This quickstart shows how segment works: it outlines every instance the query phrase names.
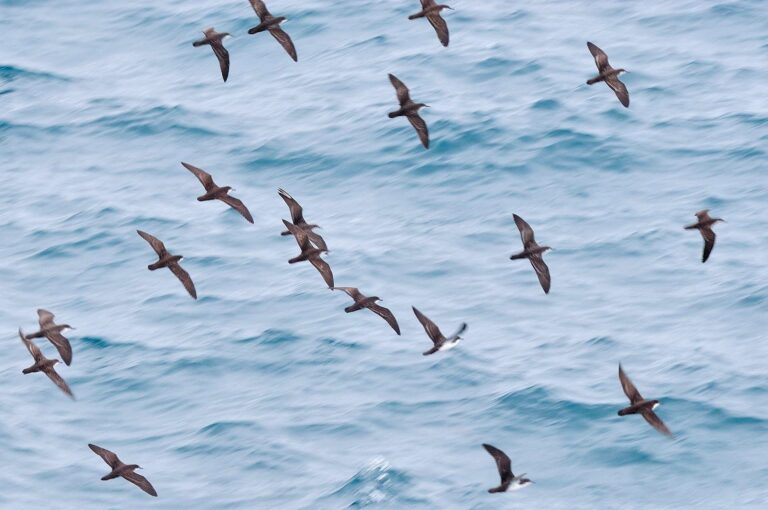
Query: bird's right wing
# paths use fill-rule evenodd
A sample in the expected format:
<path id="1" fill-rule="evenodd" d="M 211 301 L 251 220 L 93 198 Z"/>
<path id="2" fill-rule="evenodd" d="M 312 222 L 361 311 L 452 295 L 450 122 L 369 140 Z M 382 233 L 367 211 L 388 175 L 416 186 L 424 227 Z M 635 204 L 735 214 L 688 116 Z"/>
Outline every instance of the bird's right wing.
<path id="1" fill-rule="evenodd" d="M 428 149 L 430 145 L 428 128 L 426 122 L 416 112 L 412 112 L 407 115 L 409 121 L 416 131 L 423 146 Z"/>
<path id="2" fill-rule="evenodd" d="M 672 436 L 671 432 L 668 428 L 653 410 L 646 408 L 641 411 L 643 418 L 658 431 L 663 434 L 668 436 Z"/>
<path id="3" fill-rule="evenodd" d="M 434 12 L 426 16 L 428 20 L 435 30 L 442 45 L 446 48 L 449 44 L 449 30 L 446 21 L 442 17 L 439 12 Z"/>
<path id="4" fill-rule="evenodd" d="M 541 254 L 536 254 L 529 257 L 530 262 L 536 273 L 540 283 L 545 293 L 548 294 L 551 284 L 551 279 L 549 269 L 546 263 L 545 263 Z"/>
<path id="5" fill-rule="evenodd" d="M 188 170 L 195 175 L 207 191 L 211 189 L 215 185 L 211 175 L 203 170 L 193 165 L 183 162 L 180 163 Z M 214 52 L 216 52 L 216 49 L 212 42 L 212 47 L 214 48 Z M 218 58 L 218 52 L 217 55 Z"/>
<path id="6" fill-rule="evenodd" d="M 396 91 L 397 97 L 400 104 L 402 106 L 410 102 L 409 90 L 407 86 L 393 74 L 389 74 L 389 79 Z"/>
<path id="7" fill-rule="evenodd" d="M 95 453 L 101 457 L 110 467 L 114 468 L 121 464 L 122 464 L 117 455 L 112 452 L 108 450 L 93 444 L 88 444 L 89 448 Z"/>
<path id="8" fill-rule="evenodd" d="M 22 341 L 25 345 L 27 349 L 34 359 L 36 361 L 42 358 L 42 353 L 38 346 L 31 340 L 26 338 L 21 329 L 19 329 L 19 335 Z"/>
<path id="9" fill-rule="evenodd" d="M 267 8 L 265 4 L 262 0 L 250 0 L 250 3 L 258 16 L 262 22 L 267 18 L 272 16 L 271 15 Z"/>
<path id="10" fill-rule="evenodd" d="M 280 43 L 292 59 L 297 63 L 297 52 L 293 42 L 289 35 L 283 30 L 277 26 L 274 26 L 269 29 L 270 34 Z"/>
<path id="11" fill-rule="evenodd" d="M 704 240 L 704 247 L 703 251 L 702 262 L 706 262 L 708 259 L 713 248 L 715 244 L 716 239 L 716 235 L 714 231 L 709 227 L 703 227 L 699 229 Z"/>
<path id="12" fill-rule="evenodd" d="M 122 474 L 123 478 L 136 485 L 144 491 L 152 496 L 157 497 L 157 492 L 148 480 L 143 476 L 132 471 Z"/>
<path id="13" fill-rule="evenodd" d="M 138 229 L 137 232 L 143 239 L 147 241 L 157 254 L 161 258 L 167 254 L 167 251 L 162 241 L 153 236 L 152 235 Z"/>
<path id="14" fill-rule="evenodd" d="M 228 205 L 232 208 L 239 212 L 249 223 L 254 223 L 253 217 L 248 209 L 242 201 L 230 195 L 227 195 L 219 199 Z"/>
<path id="15" fill-rule="evenodd" d="M 187 271 L 182 268 L 178 263 L 172 263 L 167 266 L 170 270 L 181 282 L 190 295 L 195 299 L 197 299 L 197 295 L 195 287 L 193 282 L 190 276 Z"/>
<path id="16" fill-rule="evenodd" d="M 430 339 L 436 344 L 440 341 L 444 339 L 443 335 L 437 325 L 427 317 L 423 314 L 416 308 L 412 307 L 413 311 L 417 318 L 424 328 Z"/>
<path id="17" fill-rule="evenodd" d="M 210 44 L 220 64 L 220 67 L 223 79 L 226 82 L 228 78 L 230 65 L 230 58 L 228 50 L 224 46 L 221 40 L 216 41 L 212 41 Z"/>
<path id="18" fill-rule="evenodd" d="M 63 379 L 56 371 L 53 367 L 49 367 L 42 370 L 49 378 L 52 381 L 65 393 L 74 399 L 74 395 L 68 385 Z"/>
<path id="19" fill-rule="evenodd" d="M 528 223 L 519 216 L 515 214 L 513 214 L 514 221 L 520 233 L 522 242 L 525 248 L 530 242 L 535 242 L 535 236 L 533 230 Z"/>
<path id="20" fill-rule="evenodd" d="M 614 91 L 617 97 L 621 103 L 624 107 L 629 107 L 630 102 L 629 95 L 628 91 L 625 84 L 619 79 L 617 75 L 612 75 L 605 79 L 606 84 Z"/>
<path id="21" fill-rule="evenodd" d="M 350 287 L 333 287 L 332 290 L 340 290 L 344 292 L 354 300 L 357 301 L 362 297 L 362 295 L 358 288 Z"/>
<path id="22" fill-rule="evenodd" d="M 590 42 L 586 42 L 589 50 L 593 56 L 598 70 L 601 74 L 605 71 L 610 69 L 610 65 L 608 61 L 608 57 L 606 53 L 598 47 Z"/>
<path id="23" fill-rule="evenodd" d="M 495 460 L 502 483 L 505 483 L 509 478 L 513 476 L 511 462 L 510 458 L 501 450 L 489 444 L 483 444 L 483 446 L 486 450 Z"/>
<path id="24" fill-rule="evenodd" d="M 312 243 L 314 243 L 317 248 L 324 251 L 328 251 L 327 245 L 322 237 L 318 234 L 307 229 L 307 235 Z"/>
<path id="25" fill-rule="evenodd" d="M 635 405 L 634 404 L 643 400 L 644 400 L 642 396 L 639 392 L 635 386 L 623 370 L 623 368 L 620 363 L 619 368 L 619 377 L 623 390 L 625 394 L 629 399 L 631 404 Z"/>
<path id="26" fill-rule="evenodd" d="M 369 309 L 384 319 L 392 328 L 399 336 L 401 334 L 398 322 L 392 312 L 387 308 L 376 304 L 372 304 L 374 305 L 369 306 Z"/>
<path id="27" fill-rule="evenodd" d="M 48 325 L 53 325 L 54 321 L 54 314 L 44 309 L 38 309 L 37 311 L 39 318 L 39 324 L 41 329 L 45 329 Z"/>
<path id="28" fill-rule="evenodd" d="M 318 255 L 309 259 L 310 263 L 319 271 L 325 282 L 329 288 L 333 288 L 334 284 L 334 279 L 332 271 L 328 263 L 326 262 Z"/>
<path id="29" fill-rule="evenodd" d="M 72 360 L 72 348 L 68 339 L 58 332 L 50 332 L 46 334 L 46 338 L 55 346 L 65 364 L 69 366 Z"/>
<path id="30" fill-rule="evenodd" d="M 285 220 L 282 220 L 285 226 L 288 230 L 295 238 L 302 252 L 309 248 L 309 239 L 307 234 L 304 230 L 293 224 Z"/>

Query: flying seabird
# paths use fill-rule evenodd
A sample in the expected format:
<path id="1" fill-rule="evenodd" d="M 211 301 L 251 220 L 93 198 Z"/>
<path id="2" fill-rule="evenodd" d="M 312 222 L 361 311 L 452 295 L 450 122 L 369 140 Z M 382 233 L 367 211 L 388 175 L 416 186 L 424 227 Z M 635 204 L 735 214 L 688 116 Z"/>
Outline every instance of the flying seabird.
<path id="1" fill-rule="evenodd" d="M 278 17 L 273 17 L 262 0 L 250 0 L 251 5 L 261 20 L 260 24 L 248 30 L 248 34 L 255 34 L 267 30 L 284 48 L 294 61 L 297 61 L 297 53 L 294 45 L 289 35 L 280 28 L 280 24 L 288 18 L 282 16 Z"/>
<path id="2" fill-rule="evenodd" d="M 19 336 L 34 360 L 34 365 L 22 370 L 23 375 L 38 372 L 42 372 L 52 381 L 65 393 L 74 399 L 74 396 L 68 385 L 56 371 L 54 365 L 60 362 L 56 359 L 47 359 L 42 353 L 38 346 L 24 335 L 21 329 L 19 329 Z"/>
<path id="3" fill-rule="evenodd" d="M 440 12 L 444 9 L 452 9 L 449 5 L 439 4 L 434 0 L 421 0 L 422 10 L 418 13 L 409 16 L 409 20 L 413 20 L 419 18 L 426 17 L 435 30 L 440 41 L 445 48 L 449 45 L 449 31 L 445 20 L 440 16 Z"/>
<path id="4" fill-rule="evenodd" d="M 501 450 L 489 444 L 482 444 L 485 449 L 495 460 L 501 480 L 500 486 L 488 490 L 489 493 L 497 493 L 518 490 L 534 482 L 525 477 L 525 473 L 519 476 L 515 476 L 512 471 L 511 462 L 510 458 Z"/>
<path id="5" fill-rule="evenodd" d="M 226 32 L 222 33 L 216 32 L 212 26 L 204 31 L 205 36 L 203 39 L 193 42 L 193 46 L 197 47 L 205 45 L 210 45 L 219 62 L 222 75 L 224 82 L 226 82 L 229 74 L 230 61 L 229 54 L 223 44 L 223 39 L 231 35 Z"/>
<path id="6" fill-rule="evenodd" d="M 624 372 L 620 363 L 619 366 L 619 378 L 624 392 L 630 401 L 630 406 L 618 411 L 618 416 L 623 416 L 631 414 L 641 414 L 646 421 L 661 433 L 671 437 L 673 435 L 660 418 L 656 415 L 654 411 L 661 403 L 657 400 L 648 400 L 644 399 L 627 375 Z"/>
<path id="7" fill-rule="evenodd" d="M 341 290 L 350 296 L 356 303 L 345 308 L 345 312 L 348 313 L 367 308 L 381 317 L 387 322 L 398 335 L 402 334 L 396 319 L 391 311 L 387 308 L 375 303 L 382 300 L 376 296 L 368 297 L 362 294 L 358 288 L 348 287 L 333 287 L 333 290 Z"/>
<path id="8" fill-rule="evenodd" d="M 417 308 L 413 307 L 412 308 L 417 318 L 424 328 L 427 334 L 434 344 L 433 348 L 423 353 L 423 355 L 430 355 L 436 352 L 451 349 L 457 345 L 461 339 L 460 335 L 467 329 L 467 324 L 464 322 L 454 334 L 447 338 L 443 335 L 437 325 L 423 314 Z"/>
<path id="9" fill-rule="evenodd" d="M 630 100 L 628 91 L 624 83 L 619 80 L 619 74 L 626 72 L 624 68 L 615 69 L 609 64 L 607 55 L 598 47 L 589 41 L 587 44 L 589 50 L 593 56 L 598 69 L 599 75 L 587 81 L 588 86 L 604 81 L 614 92 L 623 106 L 629 107 Z"/>
<path id="10" fill-rule="evenodd" d="M 163 242 L 151 235 L 138 229 L 138 234 L 147 241 L 157 254 L 159 258 L 157 262 L 147 266 L 150 271 L 154 271 L 158 269 L 167 267 L 181 282 L 190 295 L 195 299 L 197 299 L 196 289 L 190 275 L 177 263 L 184 257 L 180 255 L 173 255 L 167 251 Z"/>
<path id="11" fill-rule="evenodd" d="M 320 273 L 329 288 L 334 288 L 334 280 L 331 267 L 320 257 L 321 253 L 328 251 L 322 249 L 313 247 L 310 243 L 307 233 L 302 229 L 285 220 L 282 221 L 288 230 L 295 238 L 301 250 L 301 254 L 289 260 L 289 264 L 293 264 L 299 262 L 308 260 Z"/>
<path id="12" fill-rule="evenodd" d="M 327 245 L 322 237 L 314 232 L 313 229 L 320 228 L 319 225 L 307 223 L 303 216 L 303 209 L 299 203 L 286 191 L 280 188 L 278 192 L 288 206 L 291 214 L 293 224 L 306 232 L 311 242 L 319 249 L 324 251 L 328 251 Z M 290 231 L 286 230 L 280 234 L 284 236 L 292 235 Z"/>
<path id="13" fill-rule="evenodd" d="M 198 178 L 207 192 L 196 199 L 200 201 L 220 200 L 237 211 L 250 223 L 254 223 L 252 216 L 247 207 L 238 199 L 228 194 L 233 188 L 229 186 L 219 187 L 213 180 L 210 174 L 199 168 L 187 163 L 183 162 L 181 164 Z"/>
<path id="14" fill-rule="evenodd" d="M 389 78 L 396 91 L 398 100 L 400 105 L 400 109 L 388 114 L 389 118 L 393 118 L 401 116 L 406 116 L 416 131 L 424 147 L 429 149 L 429 134 L 427 125 L 424 120 L 420 117 L 418 112 L 421 107 L 430 107 L 423 103 L 414 103 L 410 97 L 409 90 L 402 81 L 390 73 Z"/>
<path id="15" fill-rule="evenodd" d="M 698 219 L 697 223 L 685 227 L 685 229 L 698 229 L 700 232 L 704 240 L 704 246 L 702 259 L 702 263 L 707 261 L 714 246 L 715 245 L 716 235 L 712 228 L 713 225 L 718 222 L 724 222 L 725 220 L 718 218 L 710 218 L 707 208 L 695 214 Z"/>
<path id="16" fill-rule="evenodd" d="M 111 467 L 112 471 L 100 479 L 104 481 L 121 477 L 136 485 L 145 492 L 152 496 L 157 497 L 157 492 L 149 481 L 141 475 L 134 471 L 142 468 L 138 465 L 134 464 L 124 464 L 113 452 L 93 444 L 88 444 L 89 448 L 98 455 Z"/>
<path id="17" fill-rule="evenodd" d="M 39 338 L 46 337 L 56 348 L 65 364 L 69 366 L 72 360 L 72 349 L 69 340 L 61 334 L 64 329 L 76 329 L 67 324 L 58 325 L 54 323 L 54 314 L 44 309 L 37 309 L 39 320 L 40 330 L 26 335 L 27 339 Z"/>
<path id="18" fill-rule="evenodd" d="M 543 253 L 551 248 L 547 246 L 539 246 L 536 242 L 534 236 L 534 232 L 528 223 L 516 214 L 513 214 L 514 220 L 519 230 L 523 244 L 524 250 L 509 257 L 513 260 L 527 258 L 533 267 L 537 275 L 544 292 L 548 293 L 550 289 L 551 281 L 549 269 L 543 259 Z"/>

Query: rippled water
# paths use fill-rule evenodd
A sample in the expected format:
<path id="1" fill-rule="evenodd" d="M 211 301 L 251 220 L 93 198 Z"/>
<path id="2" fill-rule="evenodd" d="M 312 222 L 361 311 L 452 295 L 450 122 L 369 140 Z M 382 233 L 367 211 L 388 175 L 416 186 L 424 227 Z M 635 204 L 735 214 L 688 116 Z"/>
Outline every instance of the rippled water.
<path id="1" fill-rule="evenodd" d="M 634 2 L 565 0 L 557 2 L 454 1 L 445 16 L 452 30 L 451 47 L 443 50 L 426 20 L 407 21 L 419 2 L 270 0 L 272 13 L 285 15 L 300 57 L 296 65 L 268 35 L 246 35 L 257 20 L 246 1 L 97 2 L 34 0 L 1 0 L 0 5 L 0 151 L 5 193 L 0 194 L 0 318 L 8 345 L 0 362 L 0 463 L 0 507 L 75 509 L 482 509 L 513 508 L 579 509 L 766 508 L 768 501 L 767 265 L 768 5 L 764 0 Z M 322 224 L 337 282 L 383 297 L 401 322 L 402 338 L 371 313 L 344 314 L 348 296 L 328 292 L 310 265 L 288 266 L 297 244 L 278 235 L 288 211 L 275 190 L 283 186 L 303 204 L 309 220 Z M 34 329 L 38 306 L 73 325 L 74 364 L 60 369 L 79 399 L 70 403 L 44 376 L 19 374 L 31 361 L 14 332 Z M 615 374 L 620 360 L 645 396 L 663 399 L 659 413 L 677 436 L 668 441 L 637 417 L 616 417 L 625 400 Z M 507 258 L 521 247 L 512 212 L 530 221 L 540 241 L 556 248 L 546 256 L 553 276 L 552 294 L 544 296 L 528 263 Z M 138 228 L 154 233 L 184 257 L 201 299 L 193 302 L 168 272 L 149 273 L 153 252 L 134 232 Z M 91 441 L 114 450 L 126 461 L 140 463 L 161 496 L 155 501 L 124 481 L 100 482 L 108 467 L 85 446 Z M 201 166 L 248 204 L 257 222 L 252 226 L 220 203 L 197 203 L 201 185 L 178 164 L 183 160 Z M 406 120 L 385 117 L 395 105 L 389 72 L 408 83 L 432 131 L 433 147 L 424 152 Z M 586 40 L 605 48 L 615 66 L 625 67 L 633 105 L 626 111 L 606 87 L 583 85 L 595 71 Z M 466 339 L 456 350 L 424 358 L 429 341 L 409 309 L 415 304 L 447 331 L 468 321 Z M 498 478 L 483 441 L 508 451 L 515 467 L 538 483 L 523 492 L 487 495 Z M 703 207 L 726 219 L 709 263 L 700 264 L 702 238 L 681 228 Z M 208 25 L 237 35 L 226 43 L 233 59 L 229 82 L 223 84 L 212 51 L 190 45 Z"/>

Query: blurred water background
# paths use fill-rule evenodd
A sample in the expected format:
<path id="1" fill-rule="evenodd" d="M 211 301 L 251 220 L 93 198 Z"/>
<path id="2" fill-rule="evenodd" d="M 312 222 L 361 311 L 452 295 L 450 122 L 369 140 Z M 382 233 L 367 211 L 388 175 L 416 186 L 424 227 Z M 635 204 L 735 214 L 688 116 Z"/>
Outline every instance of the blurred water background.
<path id="1" fill-rule="evenodd" d="M 768 235 L 766 157 L 768 138 L 768 3 L 763 0 L 633 2 L 572 0 L 528 2 L 454 0 L 445 15 L 453 34 L 450 49 L 441 48 L 427 20 L 407 21 L 418 1 L 270 0 L 272 14 L 283 15 L 299 52 L 296 65 L 268 34 L 246 35 L 258 21 L 246 0 L 92 1 L 0 0 L 0 160 L 4 191 L 0 196 L 0 317 L 5 347 L 0 362 L 0 508 L 29 508 L 43 500 L 56 510 L 157 509 L 585 509 L 766 508 L 768 504 L 768 334 Z M 329 292 L 309 264 L 287 265 L 299 248 L 279 233 L 288 210 L 275 191 L 282 186 L 303 204 L 308 220 L 322 225 L 336 282 L 382 297 L 401 322 L 402 338 L 369 311 L 346 315 L 347 295 Z M 59 368 L 79 399 L 72 403 L 41 375 L 20 375 L 30 361 L 15 329 L 35 330 L 39 306 L 72 325 L 73 365 Z M 670 442 L 638 418 L 615 416 L 626 401 L 615 373 L 620 360 L 645 396 L 663 399 L 659 414 L 677 435 Z M 525 217 L 551 251 L 552 293 L 545 297 L 528 262 L 507 259 L 521 247 L 512 212 Z M 113 450 L 125 461 L 140 463 L 161 496 L 155 501 L 124 481 L 100 482 L 108 467 L 85 446 L 91 441 Z M 147 272 L 154 255 L 135 229 L 155 234 L 184 259 L 201 299 L 193 301 L 168 271 Z M 425 152 L 406 120 L 385 117 L 396 106 L 390 71 L 407 83 L 431 128 L 433 147 Z M 624 67 L 633 104 L 626 111 L 607 87 L 583 84 L 596 71 L 585 41 L 601 45 L 615 67 Z M 180 164 L 181 160 L 203 167 L 252 209 L 254 227 L 221 203 L 197 203 L 202 187 Z M 424 358 L 429 341 L 409 308 L 415 304 L 448 332 L 466 320 L 470 328 L 458 349 Z M 509 452 L 516 473 L 526 472 L 537 484 L 513 495 L 489 495 L 498 475 L 483 441 Z M 681 228 L 703 207 L 725 220 L 710 261 L 701 265 L 702 238 Z M 209 25 L 230 33 L 231 79 L 223 84 L 213 52 L 190 45 Z"/>

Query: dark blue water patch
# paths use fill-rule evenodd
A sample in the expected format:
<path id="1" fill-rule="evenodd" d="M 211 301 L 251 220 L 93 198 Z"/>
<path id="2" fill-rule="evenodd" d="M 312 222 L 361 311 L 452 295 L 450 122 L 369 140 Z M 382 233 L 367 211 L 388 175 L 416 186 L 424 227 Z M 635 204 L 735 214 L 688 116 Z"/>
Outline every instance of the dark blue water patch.
<path id="1" fill-rule="evenodd" d="M 408 473 L 393 468 L 385 461 L 379 459 L 357 473 L 329 495 L 320 499 L 326 506 L 330 500 L 334 508 L 342 508 L 353 509 L 375 507 L 395 508 L 398 504 L 404 507 L 428 501 L 417 498 L 411 498 L 406 494 L 412 485 L 412 478 Z"/>
<path id="2" fill-rule="evenodd" d="M 195 119 L 196 115 L 180 106 L 169 107 L 163 106 L 158 106 L 147 109 L 136 109 L 116 114 L 102 116 L 96 119 L 79 125 L 80 128 L 95 128 L 99 133 L 108 132 L 134 135 L 140 137 L 160 135 L 170 132 L 176 135 L 194 138 L 199 137 L 213 137 L 222 134 L 202 126 L 211 126 L 210 122 L 204 121 L 203 118 Z"/>
<path id="3" fill-rule="evenodd" d="M 586 427 L 601 419 L 607 419 L 616 413 L 614 406 L 581 403 L 568 400 L 559 400 L 552 398 L 547 390 L 541 387 L 535 386 L 520 390 L 507 393 L 495 399 L 488 413 L 494 416 L 512 416 L 512 412 L 530 424 L 535 423 L 566 428 L 580 425 Z"/>
<path id="4" fill-rule="evenodd" d="M 614 339 L 604 336 L 597 337 L 593 337 L 586 341 L 586 344 L 592 346 L 613 348 L 616 347 L 617 343 Z"/>
<path id="5" fill-rule="evenodd" d="M 0 80 L 5 80 L 10 82 L 19 79 L 39 79 L 61 81 L 69 81 L 69 79 L 63 76 L 51 73 L 43 72 L 39 72 L 17 67 L 4 65 L 6 66 L 0 66 Z"/>
<path id="6" fill-rule="evenodd" d="M 276 329 L 269 329 L 257 336 L 235 340 L 235 343 L 249 344 L 268 345 L 277 346 L 288 343 L 294 343 L 299 341 L 300 337 L 288 331 Z"/>
<path id="7" fill-rule="evenodd" d="M 595 464 L 614 468 L 624 466 L 635 464 L 646 466 L 644 469 L 648 469 L 648 465 L 661 465 L 665 463 L 651 453 L 643 450 L 638 447 L 600 447 L 591 449 L 586 456 L 585 460 Z"/>
<path id="8" fill-rule="evenodd" d="M 205 426 L 199 430 L 197 434 L 209 437 L 216 437 L 224 435 L 230 435 L 239 431 L 248 431 L 263 430 L 263 427 L 252 421 L 218 421 Z"/>
<path id="9" fill-rule="evenodd" d="M 554 99 L 542 99 L 535 102 L 531 107 L 532 110 L 553 111 L 561 108 L 561 104 L 558 100 Z"/>

